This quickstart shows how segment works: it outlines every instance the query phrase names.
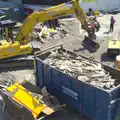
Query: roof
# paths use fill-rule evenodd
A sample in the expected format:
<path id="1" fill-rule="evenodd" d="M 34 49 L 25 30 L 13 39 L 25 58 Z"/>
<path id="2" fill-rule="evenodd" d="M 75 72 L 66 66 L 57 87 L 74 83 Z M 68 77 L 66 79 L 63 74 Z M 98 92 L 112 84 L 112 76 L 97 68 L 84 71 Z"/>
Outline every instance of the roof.
<path id="1" fill-rule="evenodd" d="M 18 6 L 17 4 L 9 3 L 9 2 L 0 2 L 0 9 L 2 9 L 2 10 L 8 10 L 9 8 L 12 8 L 16 6 Z M 20 4 L 19 5 L 20 5 Z"/>
<path id="2" fill-rule="evenodd" d="M 51 7 L 53 6 L 43 5 L 30 5 L 24 4 L 24 7 L 31 8 L 29 9 L 34 9 L 34 11 L 38 11 L 44 9 Z"/>
<path id="3" fill-rule="evenodd" d="M 10 0 L 3 3 L 7 3 L 16 4 L 17 5 L 22 3 L 22 0 Z M 3 0 L 0 0 L 0 2 L 3 2 Z"/>

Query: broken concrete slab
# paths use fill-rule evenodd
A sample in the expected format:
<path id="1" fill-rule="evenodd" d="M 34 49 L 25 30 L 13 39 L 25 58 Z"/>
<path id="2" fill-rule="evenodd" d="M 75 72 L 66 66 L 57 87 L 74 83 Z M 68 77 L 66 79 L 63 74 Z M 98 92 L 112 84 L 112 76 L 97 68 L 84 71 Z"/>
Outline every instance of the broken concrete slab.
<path id="1" fill-rule="evenodd" d="M 112 76 L 110 76 L 108 72 L 107 72 L 102 68 L 100 63 L 97 63 L 93 61 L 87 59 L 81 58 L 83 57 L 77 56 L 78 57 L 72 56 L 72 55 L 62 51 L 57 51 L 57 50 L 55 51 L 51 51 L 51 54 L 43 61 L 47 64 L 51 65 L 51 66 L 56 68 L 63 72 L 64 73 L 69 75 L 79 80 L 81 80 L 95 86 L 100 87 L 107 90 L 107 89 L 111 89 L 115 87 L 116 79 L 113 79 Z"/>

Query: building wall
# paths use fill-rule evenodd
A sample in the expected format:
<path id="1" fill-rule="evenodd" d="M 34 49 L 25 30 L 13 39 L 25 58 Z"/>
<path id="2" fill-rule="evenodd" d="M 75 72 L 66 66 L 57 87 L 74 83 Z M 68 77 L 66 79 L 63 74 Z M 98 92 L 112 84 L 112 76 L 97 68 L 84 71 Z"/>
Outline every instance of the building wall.
<path id="1" fill-rule="evenodd" d="M 118 8 L 120 8 L 120 0 L 82 0 L 80 1 L 84 1 L 80 3 L 80 6 L 85 10 L 83 11 L 87 12 L 89 8 L 93 8 L 93 10 L 103 10 L 108 11 Z M 50 1 L 48 0 L 22 0 L 23 5 L 24 4 L 28 4 L 27 5 L 32 7 L 32 8 L 36 10 L 40 8 L 41 7 L 37 5 L 47 5 L 49 4 L 44 2 L 46 1 Z M 67 2 L 71 0 L 50 0 L 53 2 L 52 6 L 54 4 L 55 5 L 59 4 L 63 2 Z M 89 2 L 89 1 L 93 1 L 94 2 Z M 55 2 L 56 1 L 58 2 Z M 32 6 L 33 5 L 35 6 Z"/>
<path id="2" fill-rule="evenodd" d="M 71 1 L 69 0 L 22 0 L 23 5 L 24 4 L 28 4 L 31 5 L 29 4 L 34 5 L 55 5 L 62 4 L 60 3 Z"/>
<path id="3" fill-rule="evenodd" d="M 96 10 L 103 10 L 108 11 L 118 8 L 120 8 L 120 0 L 96 0 L 96 2 L 85 2 L 81 3 L 81 7 L 86 11 L 89 9 L 87 8 L 91 8 L 90 7 Z"/>
<path id="4" fill-rule="evenodd" d="M 23 20 L 24 9 L 23 8 L 24 6 L 20 4 L 20 5 L 13 4 L 8 2 L 0 2 L 0 16 L 5 15 L 7 16 L 3 19 L 10 19 L 19 21 Z"/>

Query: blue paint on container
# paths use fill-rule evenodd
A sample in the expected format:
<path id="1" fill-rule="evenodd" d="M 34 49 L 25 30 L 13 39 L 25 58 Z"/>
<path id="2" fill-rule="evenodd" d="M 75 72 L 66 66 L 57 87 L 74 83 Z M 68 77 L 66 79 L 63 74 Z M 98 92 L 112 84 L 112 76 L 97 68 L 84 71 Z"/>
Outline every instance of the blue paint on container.
<path id="1" fill-rule="evenodd" d="M 38 85 L 41 89 L 44 86 L 46 86 L 49 92 L 57 97 L 61 102 L 66 104 L 78 110 L 79 112 L 93 120 L 120 120 L 120 85 L 113 89 L 109 91 L 103 90 L 105 89 L 98 88 L 83 82 L 74 78 L 70 76 L 65 74 L 57 69 L 44 63 L 45 55 L 45 54 L 41 55 L 36 55 L 35 59 L 36 63 L 35 67 L 36 69 L 36 79 L 37 87 Z M 120 78 L 120 71 L 117 70 L 106 65 L 103 65 L 104 69 L 110 72 L 112 76 Z"/>

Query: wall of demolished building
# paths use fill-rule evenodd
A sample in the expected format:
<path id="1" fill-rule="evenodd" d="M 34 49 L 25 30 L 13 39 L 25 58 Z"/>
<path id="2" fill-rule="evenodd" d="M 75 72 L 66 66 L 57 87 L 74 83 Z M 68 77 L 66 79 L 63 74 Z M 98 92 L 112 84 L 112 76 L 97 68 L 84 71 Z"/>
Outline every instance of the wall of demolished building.
<path id="1" fill-rule="evenodd" d="M 117 8 L 120 8 L 120 0 L 96 0 L 96 2 L 84 2 L 80 3 L 81 7 L 83 8 L 85 12 L 87 12 L 89 8 L 93 8 L 95 10 L 103 10 L 107 12 L 108 11 L 110 11 Z M 42 7 L 43 10 L 44 6 L 47 6 L 48 8 L 48 5 L 44 5 L 40 6 L 37 4 L 36 6 L 34 2 L 34 6 L 32 3 L 30 5 L 29 2 L 26 1 L 28 0 L 23 0 L 24 2 L 22 3 L 27 5 L 27 7 L 29 7 L 35 10 L 35 11 L 40 9 Z"/>
<path id="2" fill-rule="evenodd" d="M 92 8 L 96 10 L 101 10 L 110 11 L 117 8 L 120 8 L 120 0 L 96 0 L 96 2 L 85 2 L 81 3 L 81 7 L 86 11 L 88 11 L 88 8 Z"/>

